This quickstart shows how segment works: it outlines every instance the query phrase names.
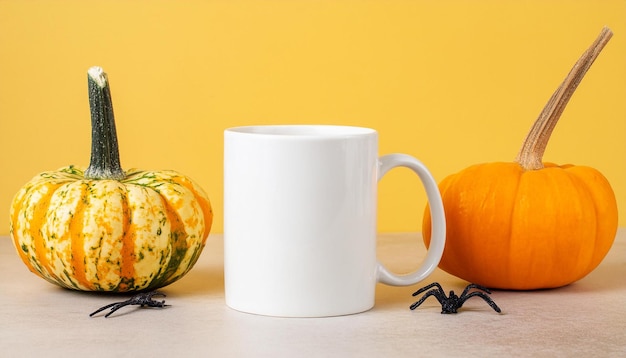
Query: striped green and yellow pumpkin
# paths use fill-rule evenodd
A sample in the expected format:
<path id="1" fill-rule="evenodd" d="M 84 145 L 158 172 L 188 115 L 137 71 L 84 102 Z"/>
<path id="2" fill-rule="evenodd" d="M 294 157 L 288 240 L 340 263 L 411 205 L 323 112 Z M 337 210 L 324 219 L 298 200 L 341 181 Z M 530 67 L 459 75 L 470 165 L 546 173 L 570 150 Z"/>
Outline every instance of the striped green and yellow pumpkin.
<path id="1" fill-rule="evenodd" d="M 179 279 L 191 269 L 200 255 L 210 231 L 213 216 L 210 201 L 202 189 L 189 178 L 173 171 L 143 171 L 134 169 L 124 172 L 120 166 L 114 120 L 107 77 L 100 67 L 89 69 L 88 81 L 92 123 L 92 150 L 90 166 L 85 170 L 72 166 L 37 175 L 16 194 L 11 205 L 10 220 L 10 233 L 19 256 L 32 272 L 53 283 L 75 290 L 121 292 L 150 290 L 165 286 Z"/>

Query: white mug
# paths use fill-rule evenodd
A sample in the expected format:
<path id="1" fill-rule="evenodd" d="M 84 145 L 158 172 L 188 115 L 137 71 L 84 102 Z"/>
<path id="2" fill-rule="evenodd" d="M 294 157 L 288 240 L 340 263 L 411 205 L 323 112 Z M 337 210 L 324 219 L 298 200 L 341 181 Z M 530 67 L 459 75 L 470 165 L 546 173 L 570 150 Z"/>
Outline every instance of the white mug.
<path id="1" fill-rule="evenodd" d="M 378 158 L 378 133 L 372 129 L 356 127 L 319 125 L 269 125 L 231 128 L 224 131 L 224 267 L 226 304 L 235 310 L 263 315 L 287 317 L 317 317 L 353 314 L 371 309 L 374 305 L 376 282 L 399 286 L 412 285 L 426 278 L 437 266 L 443 253 L 445 238 L 445 219 L 442 201 L 436 182 L 423 164 L 409 155 L 396 153 Z M 378 180 L 389 170 L 401 166 L 410 168 L 419 176 L 426 190 L 432 216 L 432 241 L 426 256 L 421 265 L 415 272 L 401 276 L 388 271 L 376 258 L 376 217 Z"/>

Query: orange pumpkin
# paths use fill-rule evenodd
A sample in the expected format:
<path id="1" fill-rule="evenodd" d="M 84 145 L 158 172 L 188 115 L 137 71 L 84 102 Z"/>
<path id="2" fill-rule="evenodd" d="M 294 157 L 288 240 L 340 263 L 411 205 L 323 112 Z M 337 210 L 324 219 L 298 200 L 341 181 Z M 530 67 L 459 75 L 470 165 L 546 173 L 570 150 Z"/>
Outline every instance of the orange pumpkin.
<path id="1" fill-rule="evenodd" d="M 607 179 L 598 171 L 592 167 L 543 163 L 542 158 L 550 135 L 570 97 L 582 78 L 612 34 L 606 27 L 588 51 L 587 50 L 552 97 L 530 131 L 515 162 L 490 163 L 474 165 L 444 179 L 439 185 L 446 214 L 447 228 L 446 246 L 439 266 L 445 271 L 462 279 L 492 288 L 523 290 L 559 287 L 579 280 L 598 266 L 612 246 L 618 226 L 617 204 L 614 193 Z M 429 246 L 431 230 L 429 209 L 424 214 L 423 233 L 425 244 Z"/>

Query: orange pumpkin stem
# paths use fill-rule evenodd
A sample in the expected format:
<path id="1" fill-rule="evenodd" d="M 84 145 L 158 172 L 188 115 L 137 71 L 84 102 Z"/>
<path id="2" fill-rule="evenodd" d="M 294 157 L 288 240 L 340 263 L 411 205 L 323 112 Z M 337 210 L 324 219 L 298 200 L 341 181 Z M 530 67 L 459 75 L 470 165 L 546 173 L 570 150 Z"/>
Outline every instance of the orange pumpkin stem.
<path id="1" fill-rule="evenodd" d="M 593 43 L 582 55 L 575 64 L 565 79 L 553 94 L 528 133 L 519 152 L 515 161 L 521 165 L 525 170 L 535 170 L 544 168 L 542 159 L 548 142 L 553 130 L 571 97 L 586 73 L 614 33 L 608 27 L 604 27 L 599 35 Z"/>

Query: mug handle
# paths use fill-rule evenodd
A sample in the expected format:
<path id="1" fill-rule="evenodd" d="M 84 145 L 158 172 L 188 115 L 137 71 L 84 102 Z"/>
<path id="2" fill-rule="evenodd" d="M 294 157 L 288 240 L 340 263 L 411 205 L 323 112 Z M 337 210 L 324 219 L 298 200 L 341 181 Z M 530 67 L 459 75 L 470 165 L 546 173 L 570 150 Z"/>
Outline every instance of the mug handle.
<path id="1" fill-rule="evenodd" d="M 389 285 L 396 286 L 405 286 L 412 285 L 421 281 L 431 274 L 438 265 L 444 250 L 446 235 L 446 228 L 445 215 L 442 201 L 438 186 L 434 179 L 428 170 L 420 161 L 409 155 L 403 154 L 389 154 L 379 158 L 379 170 L 378 181 L 390 170 L 397 167 L 406 167 L 410 169 L 418 175 L 425 189 L 430 208 L 432 228 L 431 243 L 426 256 L 420 267 L 415 271 L 406 275 L 398 275 L 391 272 L 382 264 L 378 261 L 378 282 Z"/>

